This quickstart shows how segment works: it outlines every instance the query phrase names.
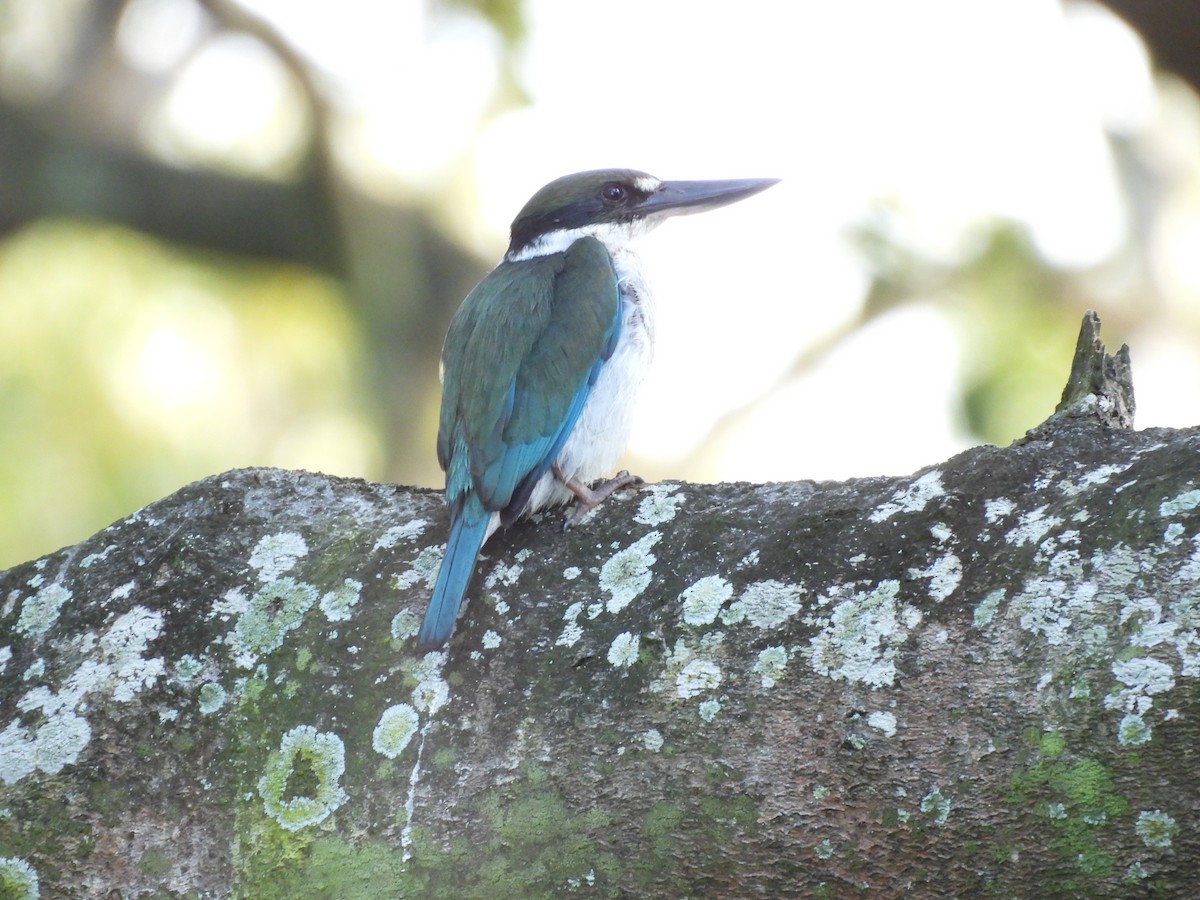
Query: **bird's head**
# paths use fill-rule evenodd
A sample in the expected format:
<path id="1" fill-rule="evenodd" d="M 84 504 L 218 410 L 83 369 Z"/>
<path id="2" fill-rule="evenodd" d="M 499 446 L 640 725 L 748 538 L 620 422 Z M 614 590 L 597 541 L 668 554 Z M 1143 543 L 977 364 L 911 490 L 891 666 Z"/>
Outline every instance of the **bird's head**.
<path id="1" fill-rule="evenodd" d="M 663 181 L 643 172 L 627 169 L 606 169 L 578 173 L 558 178 L 538 190 L 513 221 L 506 259 L 514 261 L 561 251 L 582 235 L 593 235 L 612 249 L 617 249 L 671 216 L 705 211 L 744 199 L 776 183 L 779 179 L 755 179 L 696 181 Z"/>

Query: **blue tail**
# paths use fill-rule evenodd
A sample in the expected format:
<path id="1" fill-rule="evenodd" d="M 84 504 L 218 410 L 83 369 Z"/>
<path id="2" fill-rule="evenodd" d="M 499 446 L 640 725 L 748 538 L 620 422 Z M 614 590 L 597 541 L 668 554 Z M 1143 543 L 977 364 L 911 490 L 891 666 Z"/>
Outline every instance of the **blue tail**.
<path id="1" fill-rule="evenodd" d="M 469 500 L 459 512 L 452 523 L 445 553 L 434 587 L 431 599 L 418 635 L 417 650 L 424 651 L 440 648 L 451 635 L 471 577 L 476 559 L 486 535 L 490 514 L 479 505 Z"/>

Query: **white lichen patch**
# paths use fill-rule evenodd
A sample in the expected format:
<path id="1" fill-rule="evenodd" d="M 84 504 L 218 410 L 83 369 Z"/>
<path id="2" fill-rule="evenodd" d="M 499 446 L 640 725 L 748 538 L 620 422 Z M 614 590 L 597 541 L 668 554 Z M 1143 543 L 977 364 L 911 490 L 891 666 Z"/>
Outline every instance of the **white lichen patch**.
<path id="1" fill-rule="evenodd" d="M 628 547 L 618 551 L 602 565 L 599 576 L 599 587 L 610 595 L 606 603 L 607 610 L 611 613 L 619 612 L 645 590 L 652 580 L 651 568 L 658 560 L 650 550 L 662 537 L 661 532 L 652 531 Z"/>
<path id="2" fill-rule="evenodd" d="M 257 655 L 269 653 L 283 645 L 286 634 L 300 627 L 307 612 L 317 601 L 317 590 L 311 586 L 286 575 L 261 587 L 250 600 L 245 611 L 239 615 L 232 634 L 235 651 L 239 656 L 252 658 Z"/>
<path id="3" fill-rule="evenodd" d="M 951 803 L 948 797 L 941 793 L 939 789 L 933 788 L 920 802 L 920 810 L 927 815 L 931 816 L 936 824 L 941 825 L 947 821 L 951 811 Z"/>
<path id="4" fill-rule="evenodd" d="M 805 652 L 814 671 L 837 680 L 857 681 L 872 687 L 892 685 L 895 675 L 895 657 L 910 632 L 921 620 L 921 613 L 913 607 L 897 602 L 900 583 L 887 579 L 870 591 L 861 592 L 835 605 L 828 619 L 820 620 L 821 629 L 811 640 Z"/>
<path id="5" fill-rule="evenodd" d="M 664 744 L 664 740 L 660 732 L 656 729 L 651 728 L 646 731 L 642 734 L 642 742 L 646 749 L 652 752 L 656 752 L 660 751 Z"/>
<path id="6" fill-rule="evenodd" d="M 771 688 L 783 677 L 788 661 L 788 654 L 785 648 L 781 646 L 766 647 L 758 653 L 753 671 L 760 676 L 762 688 Z"/>
<path id="7" fill-rule="evenodd" d="M 637 661 L 640 647 L 640 639 L 638 635 L 627 632 L 622 632 L 613 639 L 607 654 L 608 663 L 616 668 L 627 668 L 631 666 Z"/>
<path id="8" fill-rule="evenodd" d="M 765 629 L 777 627 L 799 612 L 801 605 L 802 588 L 799 584 L 784 583 L 773 580 L 751 583 L 738 599 L 747 620 L 756 628 Z"/>
<path id="9" fill-rule="evenodd" d="M 563 570 L 562 576 L 564 580 L 572 581 L 580 577 L 582 570 L 578 567 L 572 566 Z"/>
<path id="10" fill-rule="evenodd" d="M 1010 515 L 1016 508 L 1015 502 L 1008 498 L 998 498 L 985 501 L 985 520 L 990 524 L 995 524 Z"/>
<path id="11" fill-rule="evenodd" d="M 127 702 L 144 689 L 149 687 L 165 673 L 165 661 L 160 657 L 146 657 L 147 644 L 160 636 L 164 622 L 162 613 L 141 607 L 136 607 L 115 620 L 108 632 L 100 638 L 99 645 L 102 655 L 101 663 L 89 674 L 90 690 L 108 689 L 116 702 Z"/>
<path id="12" fill-rule="evenodd" d="M 653 485 L 649 488 L 639 505 L 638 511 L 634 518 L 637 522 L 652 526 L 662 524 L 675 518 L 679 504 L 686 500 L 682 493 L 669 494 L 678 489 L 678 485 L 667 483 Z"/>
<path id="13" fill-rule="evenodd" d="M 1179 622 L 1165 618 L 1161 604 L 1152 597 L 1138 597 L 1123 604 L 1120 613 L 1120 623 L 1124 625 L 1135 624 L 1137 629 L 1130 635 L 1129 644 L 1147 649 L 1175 641 L 1179 631 Z"/>
<path id="14" fill-rule="evenodd" d="M 308 548 L 302 536 L 292 531 L 265 536 L 258 541 L 249 559 L 249 565 L 258 571 L 258 576 L 261 581 L 273 581 L 294 568 L 299 559 L 308 554 Z"/>
<path id="15" fill-rule="evenodd" d="M 1179 826 L 1174 818 L 1160 809 L 1141 811 L 1136 820 L 1135 831 L 1138 836 L 1147 847 L 1157 849 L 1167 848 L 1172 845 L 1174 837 L 1179 832 Z"/>
<path id="16" fill-rule="evenodd" d="M 733 625 L 745 620 L 746 616 L 745 605 L 740 601 L 735 601 L 726 608 L 721 610 L 719 616 L 723 624 L 728 625 Z"/>
<path id="17" fill-rule="evenodd" d="M 111 591 L 109 596 L 111 600 L 123 600 L 130 596 L 136 588 L 136 581 L 130 581 L 118 586 Z"/>
<path id="18" fill-rule="evenodd" d="M 699 704 L 698 709 L 698 713 L 701 719 L 706 722 L 712 722 L 721 709 L 721 705 L 717 700 L 708 699 Z"/>
<path id="19" fill-rule="evenodd" d="M 1152 737 L 1152 730 L 1140 714 L 1130 713 L 1124 716 L 1118 726 L 1118 743 L 1124 746 L 1136 746 L 1150 741 Z"/>
<path id="20" fill-rule="evenodd" d="M 1177 576 L 1178 580 L 1193 582 L 1200 581 L 1200 535 L 1193 538 L 1193 551 L 1180 569 Z"/>
<path id="21" fill-rule="evenodd" d="M 904 489 L 895 492 L 891 500 L 883 504 L 870 514 L 869 519 L 875 523 L 883 522 L 900 512 L 915 512 L 923 510 L 931 500 L 945 494 L 940 471 L 934 470 L 921 476 Z"/>
<path id="22" fill-rule="evenodd" d="M 390 635 L 395 640 L 402 641 L 418 634 L 421 619 L 411 610 L 405 609 L 397 613 L 392 619 L 390 625 Z"/>
<path id="23" fill-rule="evenodd" d="M 226 621 L 241 615 L 250 606 L 243 590 L 239 588 L 234 588 L 225 592 L 219 599 L 214 602 L 208 618 Z"/>
<path id="24" fill-rule="evenodd" d="M 427 520 L 418 518 L 389 528 L 379 537 L 372 550 L 391 549 L 401 542 L 409 542 L 420 536 L 428 525 Z"/>
<path id="25" fill-rule="evenodd" d="M 441 678 L 431 678 L 418 683 L 412 692 L 411 699 L 415 707 L 432 715 L 441 709 L 449 700 L 449 684 Z"/>
<path id="26" fill-rule="evenodd" d="M 72 598 L 72 592 L 59 583 L 55 583 L 41 586 L 37 592 L 23 601 L 20 615 L 15 626 L 15 631 L 31 636 L 44 634 L 52 627 L 59 617 L 62 606 Z"/>
<path id="27" fill-rule="evenodd" d="M 686 665 L 698 658 L 710 658 L 720 652 L 724 639 L 725 633 L 721 631 L 713 631 L 700 636 L 699 641 L 690 642 L 684 638 L 677 639 L 673 647 L 668 650 L 657 670 L 657 676 L 651 681 L 649 688 L 652 693 L 669 693 L 674 694 L 677 678 Z"/>
<path id="28" fill-rule="evenodd" d="M 80 566 L 85 569 L 89 568 L 94 564 L 107 558 L 118 546 L 114 544 L 110 544 L 101 551 L 96 553 L 89 554 L 80 561 Z"/>
<path id="29" fill-rule="evenodd" d="M 992 591 L 976 606 L 973 616 L 973 623 L 976 628 L 984 628 L 992 622 L 1005 596 L 1005 589 L 1001 588 Z"/>
<path id="30" fill-rule="evenodd" d="M 207 682 L 200 687 L 197 696 L 197 708 L 201 714 L 211 714 L 222 708 L 227 700 L 227 692 L 218 682 Z"/>
<path id="31" fill-rule="evenodd" d="M 940 602 L 949 597 L 961 582 L 963 571 L 961 561 L 957 555 L 948 552 L 934 560 L 924 569 L 910 568 L 909 573 L 910 577 L 929 579 L 929 595 L 934 602 Z"/>
<path id="32" fill-rule="evenodd" d="M 1060 517 L 1045 515 L 1046 505 L 1024 514 L 1020 517 L 1016 526 L 1005 534 L 1005 541 L 1014 546 L 1023 546 L 1027 544 L 1037 544 L 1053 529 L 1064 523 Z"/>
<path id="33" fill-rule="evenodd" d="M 40 885 L 38 876 L 34 868 L 24 859 L 17 857 L 0 857 L 0 897 L 13 900 L 36 900 L 40 895 Z"/>
<path id="34" fill-rule="evenodd" d="M 439 711 L 449 700 L 449 685 L 441 675 L 441 670 L 447 659 L 446 651 L 429 652 L 415 664 L 411 673 L 418 681 L 411 694 L 412 704 L 416 709 L 432 715 Z"/>
<path id="35" fill-rule="evenodd" d="M 7 784 L 13 784 L 36 770 L 55 775 L 67 765 L 74 764 L 91 739 L 91 730 L 87 720 L 71 711 L 58 710 L 36 729 L 26 729 L 15 718 L 0 734 L 0 780 Z"/>
<path id="36" fill-rule="evenodd" d="M 1017 615 L 1021 628 L 1029 632 L 1042 634 L 1049 645 L 1061 645 L 1077 633 L 1076 620 L 1092 615 L 1098 586 L 1093 582 L 1070 577 L 1058 578 L 1052 576 L 1031 579 L 1020 594 L 1014 597 L 1011 606 L 1012 613 Z"/>
<path id="37" fill-rule="evenodd" d="M 1065 496 L 1072 497 L 1076 496 L 1096 485 L 1107 483 L 1114 475 L 1122 473 L 1128 469 L 1128 465 L 1109 465 L 1100 466 L 1085 473 L 1077 479 L 1073 480 L 1068 479 L 1061 482 L 1058 486 L 1059 491 Z"/>
<path id="38" fill-rule="evenodd" d="M 422 549 L 417 555 L 407 570 L 394 576 L 393 583 L 398 590 L 406 590 L 420 582 L 424 582 L 428 587 L 432 588 L 437 576 L 443 558 L 445 545 L 439 545 Z"/>
<path id="39" fill-rule="evenodd" d="M 486 589 L 492 589 L 498 585 L 511 586 L 517 581 L 523 572 L 523 566 L 518 563 L 507 565 L 497 561 L 486 577 L 484 585 Z"/>
<path id="40" fill-rule="evenodd" d="M 1200 597 L 1193 596 L 1182 598 L 1173 602 L 1171 608 L 1176 617 L 1180 632 L 1173 643 L 1180 658 L 1180 677 L 1200 677 L 1200 623 L 1194 623 L 1195 618 L 1200 615 Z"/>
<path id="41" fill-rule="evenodd" d="M 481 642 L 484 649 L 495 649 L 499 647 L 502 641 L 500 634 L 493 630 L 488 629 L 482 637 Z"/>
<path id="42" fill-rule="evenodd" d="M 1131 659 L 1114 661 L 1111 668 L 1113 675 L 1124 687 L 1105 697 L 1104 706 L 1110 709 L 1123 709 L 1143 716 L 1152 706 L 1154 695 L 1166 692 L 1175 686 L 1175 676 L 1170 666 L 1150 657 L 1139 657 Z"/>
<path id="43" fill-rule="evenodd" d="M 1192 489 L 1161 502 L 1159 508 L 1159 514 L 1164 518 L 1170 518 L 1192 510 L 1200 506 L 1200 489 Z"/>
<path id="44" fill-rule="evenodd" d="M 319 602 L 319 607 L 329 622 L 350 620 L 353 607 L 360 601 L 363 584 L 358 580 L 346 578 L 343 583 L 322 596 Z"/>
<path id="45" fill-rule="evenodd" d="M 1149 873 L 1140 861 L 1136 860 L 1126 868 L 1125 881 L 1131 883 L 1137 883 L 1149 878 Z"/>
<path id="46" fill-rule="evenodd" d="M 897 731 L 897 717 L 892 713 L 888 711 L 873 711 L 867 715 L 867 724 L 871 727 L 882 732 L 885 736 L 890 737 L 894 736 Z"/>
<path id="47" fill-rule="evenodd" d="M 0 735 L 0 779 L 10 784 L 36 770 L 52 774 L 77 761 L 91 738 L 90 724 L 81 712 L 86 697 L 97 695 L 126 703 L 165 674 L 163 658 L 146 656 L 147 644 L 162 633 L 163 615 L 138 606 L 116 619 L 108 631 L 97 640 L 91 633 L 79 641 L 80 649 L 88 655 L 73 673 L 66 678 L 57 692 L 43 686 L 36 687 L 18 700 L 17 707 L 24 713 L 39 711 L 46 719 L 35 729 L 23 727 L 18 720 L 12 721 Z"/>
<path id="48" fill-rule="evenodd" d="M 6 645 L 0 648 L 0 674 L 3 674 L 7 667 L 10 660 L 12 659 L 13 653 L 10 645 Z"/>
<path id="49" fill-rule="evenodd" d="M 571 876 L 566 879 L 566 884 L 570 890 L 576 891 L 585 886 L 591 887 L 595 885 L 596 881 L 596 877 L 594 868 L 589 870 L 580 877 Z"/>
<path id="50" fill-rule="evenodd" d="M 720 668 L 713 660 L 700 658 L 692 660 L 683 667 L 676 678 L 676 694 L 681 699 L 689 699 L 712 690 L 718 686 L 722 679 L 722 673 Z"/>
<path id="51" fill-rule="evenodd" d="M 1152 571 L 1155 565 L 1153 557 L 1143 552 L 1135 551 L 1124 545 L 1118 545 L 1108 550 L 1094 552 L 1091 559 L 1093 571 L 1101 576 L 1105 584 L 1117 593 L 1125 594 L 1130 593 L 1125 590 L 1143 575 Z M 1051 560 L 1051 567 L 1055 569 L 1062 568 L 1056 558 Z M 1072 574 L 1081 574 L 1081 570 L 1072 570 Z"/>
<path id="52" fill-rule="evenodd" d="M 582 626 L 578 622 L 578 618 L 584 611 L 585 603 L 577 602 L 572 604 L 564 611 L 563 619 L 566 624 L 556 641 L 556 646 L 573 646 L 581 639 L 583 632 Z"/>
<path id="53" fill-rule="evenodd" d="M 343 743 L 337 735 L 330 732 L 320 732 L 312 725 L 300 725 L 283 734 L 278 752 L 273 753 L 258 783 L 258 791 L 263 803 L 264 811 L 284 829 L 294 831 L 322 822 L 349 798 L 339 783 L 345 768 Z M 301 782 L 311 793 L 301 794 L 292 782 Z"/>
<path id="54" fill-rule="evenodd" d="M 403 703 L 394 705 L 385 710 L 372 734 L 372 747 L 379 753 L 393 760 L 406 748 L 417 731 L 419 723 L 419 715 L 412 706 Z"/>
<path id="55" fill-rule="evenodd" d="M 684 622 L 689 625 L 698 626 L 711 624 L 716 618 L 724 603 L 733 596 L 733 586 L 721 576 L 711 575 L 700 579 L 682 592 L 680 596 L 682 603 Z"/>

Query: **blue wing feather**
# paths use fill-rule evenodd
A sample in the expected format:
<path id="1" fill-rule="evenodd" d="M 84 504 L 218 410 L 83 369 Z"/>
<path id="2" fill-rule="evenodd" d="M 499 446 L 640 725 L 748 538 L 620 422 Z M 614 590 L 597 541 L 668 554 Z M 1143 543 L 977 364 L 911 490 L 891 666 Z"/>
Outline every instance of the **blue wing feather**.
<path id="1" fill-rule="evenodd" d="M 490 514 L 471 498 L 452 522 L 446 549 L 429 604 L 418 635 L 418 648 L 422 650 L 436 649 L 444 644 L 452 632 L 480 549 L 485 538 Z"/>
<path id="2" fill-rule="evenodd" d="M 443 562 L 417 644 L 424 650 L 442 645 L 450 635 L 493 513 L 506 525 L 521 515 L 537 482 L 552 465 L 575 426 L 605 361 L 611 357 L 620 335 L 621 299 L 612 259 L 600 241 L 582 237 L 564 252 L 499 266 L 467 297 L 452 323 L 443 352 L 444 384 L 438 443 L 438 460 L 447 474 L 446 494 L 451 516 L 451 530 Z"/>
<path id="3" fill-rule="evenodd" d="M 536 484 L 554 462 L 578 420 L 603 362 L 598 360 L 585 382 L 575 394 L 567 410 L 561 427 L 554 437 L 554 441 L 535 465 L 531 466 L 514 490 L 512 499 L 507 507 L 501 513 L 501 523 L 508 526 L 520 516 Z"/>

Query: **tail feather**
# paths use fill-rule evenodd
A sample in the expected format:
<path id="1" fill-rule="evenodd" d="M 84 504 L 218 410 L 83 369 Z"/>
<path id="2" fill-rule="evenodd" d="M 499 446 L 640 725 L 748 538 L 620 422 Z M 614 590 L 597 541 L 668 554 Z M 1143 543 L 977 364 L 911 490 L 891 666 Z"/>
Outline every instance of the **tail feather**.
<path id="1" fill-rule="evenodd" d="M 482 509 L 472 510 L 468 504 L 456 517 L 452 523 L 445 553 L 434 587 L 431 599 L 418 635 L 418 650 L 425 651 L 436 649 L 444 645 L 452 633 L 481 547 L 488 534 L 490 515 Z"/>

